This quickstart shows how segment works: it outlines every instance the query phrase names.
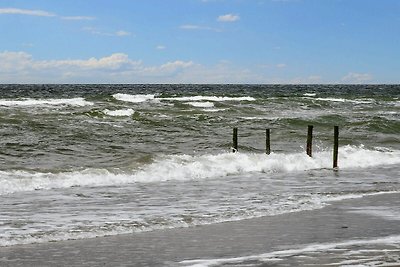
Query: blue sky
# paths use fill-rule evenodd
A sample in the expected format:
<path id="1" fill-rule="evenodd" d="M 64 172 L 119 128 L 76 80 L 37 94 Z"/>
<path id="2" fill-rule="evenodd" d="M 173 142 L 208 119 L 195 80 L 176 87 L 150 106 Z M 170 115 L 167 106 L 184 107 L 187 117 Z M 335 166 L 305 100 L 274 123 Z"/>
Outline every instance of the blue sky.
<path id="1" fill-rule="evenodd" d="M 400 1 L 396 0 L 112 0 L 56 0 L 0 0 L 0 83 L 296 83 L 399 83 L 400 75 Z"/>

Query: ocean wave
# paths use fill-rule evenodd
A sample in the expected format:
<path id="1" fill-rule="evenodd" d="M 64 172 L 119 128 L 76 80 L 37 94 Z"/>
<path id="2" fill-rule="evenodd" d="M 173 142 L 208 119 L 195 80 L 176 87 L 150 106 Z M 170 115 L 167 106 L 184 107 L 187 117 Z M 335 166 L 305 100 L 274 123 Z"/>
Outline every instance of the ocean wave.
<path id="1" fill-rule="evenodd" d="M 256 99 L 248 96 L 244 97 L 236 97 L 214 96 L 203 96 L 199 95 L 197 96 L 175 97 L 158 97 L 154 94 L 137 94 L 135 95 L 118 93 L 113 95 L 114 98 L 120 101 L 135 103 L 140 103 L 148 101 L 179 101 L 193 103 L 193 102 L 206 101 L 218 102 L 229 101 L 255 101 Z"/>
<path id="2" fill-rule="evenodd" d="M 121 117 L 126 116 L 130 116 L 134 114 L 134 110 L 132 109 L 113 110 L 110 110 L 106 109 L 105 111 L 104 109 L 104 114 L 108 115 L 109 116 Z"/>
<path id="3" fill-rule="evenodd" d="M 190 217 L 184 213 L 173 216 L 160 218 L 148 217 L 129 220 L 125 219 L 121 220 L 117 218 L 111 219 L 110 217 L 107 222 L 98 221 L 88 225 L 79 222 L 78 218 L 74 219 L 76 225 L 63 228 L 59 226 L 54 229 L 36 229 L 24 230 L 18 236 L 6 234 L 0 237 L 0 246 L 10 246 L 24 244 L 41 243 L 68 240 L 74 240 L 135 233 L 166 229 L 181 228 L 244 220 L 304 211 L 314 210 L 323 208 L 333 201 L 337 201 L 361 198 L 367 196 L 394 193 L 398 191 L 392 191 L 390 192 L 373 192 L 355 193 L 339 195 L 305 194 L 298 198 L 290 197 L 257 210 L 242 212 L 224 214 L 219 212 L 218 215 L 207 214 L 203 216 L 198 216 Z"/>
<path id="4" fill-rule="evenodd" d="M 197 96 L 178 97 L 162 98 L 158 98 L 161 100 L 180 101 L 211 101 L 215 102 L 232 101 L 253 101 L 257 100 L 253 97 L 245 96 L 247 97 L 235 97 L 215 96 L 203 96 L 199 95 Z"/>
<path id="5" fill-rule="evenodd" d="M 311 99 L 319 101 L 336 102 L 348 103 L 361 104 L 369 104 L 374 103 L 375 100 L 373 99 L 354 99 L 336 98 L 311 98 Z"/>
<path id="6" fill-rule="evenodd" d="M 128 172 L 113 172 L 103 169 L 88 169 L 81 171 L 50 173 L 19 171 L 0 171 L 0 195 L 11 194 L 15 192 L 61 188 L 67 188 L 77 186 L 108 186 L 133 183 L 163 182 L 173 180 L 195 180 L 224 177 L 232 175 L 238 175 L 257 172 L 262 173 L 292 172 L 326 168 L 331 168 L 332 162 L 332 152 L 325 151 L 323 152 L 316 152 L 312 158 L 303 153 L 282 154 L 274 153 L 270 155 L 260 154 L 234 153 L 226 153 L 214 155 L 204 155 L 200 156 L 182 155 L 165 156 L 148 165 L 144 165 L 141 169 Z M 368 150 L 361 147 L 346 146 L 339 149 L 339 165 L 341 169 L 365 168 L 382 165 L 400 164 L 400 151 L 382 151 Z"/>
<path id="7" fill-rule="evenodd" d="M 84 106 L 93 105 L 94 103 L 86 100 L 83 98 L 60 99 L 35 99 L 28 98 L 24 99 L 16 100 L 0 99 L 0 106 L 13 107 L 18 106 L 22 107 L 29 106 Z"/>
<path id="8" fill-rule="evenodd" d="M 307 96 L 312 97 L 316 96 L 316 93 L 304 93 L 303 96 Z"/>
<path id="9" fill-rule="evenodd" d="M 114 98 L 120 101 L 135 103 L 140 103 L 149 101 L 154 100 L 156 95 L 152 94 L 139 94 L 135 95 L 118 93 L 113 95 Z"/>
<path id="10" fill-rule="evenodd" d="M 210 102 L 187 102 L 187 104 L 188 104 L 195 107 L 208 108 L 214 107 L 214 103 Z"/>

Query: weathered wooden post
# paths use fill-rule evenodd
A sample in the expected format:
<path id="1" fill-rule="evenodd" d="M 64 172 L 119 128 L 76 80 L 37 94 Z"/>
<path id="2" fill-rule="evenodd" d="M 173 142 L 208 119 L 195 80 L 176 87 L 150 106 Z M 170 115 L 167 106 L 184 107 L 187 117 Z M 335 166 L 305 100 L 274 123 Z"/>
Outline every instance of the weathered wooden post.
<path id="1" fill-rule="evenodd" d="M 234 127 L 236 128 L 233 128 L 233 147 L 232 152 L 234 153 L 238 151 L 238 128 Z"/>
<path id="2" fill-rule="evenodd" d="M 270 129 L 266 129 L 266 153 L 268 156 L 271 152 L 270 143 Z"/>
<path id="3" fill-rule="evenodd" d="M 309 157 L 312 157 L 312 143 L 313 131 L 313 127 L 312 125 L 308 125 L 307 142 L 306 152 Z"/>
<path id="4" fill-rule="evenodd" d="M 339 138 L 339 128 L 338 126 L 334 126 L 334 143 L 333 160 L 333 167 L 336 171 L 338 168 L 338 156 Z"/>

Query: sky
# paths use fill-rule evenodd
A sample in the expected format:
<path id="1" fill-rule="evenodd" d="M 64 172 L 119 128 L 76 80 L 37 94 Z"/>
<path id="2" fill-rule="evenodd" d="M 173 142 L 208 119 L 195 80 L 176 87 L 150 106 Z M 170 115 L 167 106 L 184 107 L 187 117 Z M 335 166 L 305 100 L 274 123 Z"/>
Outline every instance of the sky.
<path id="1" fill-rule="evenodd" d="M 295 84 L 334 84 L 381 83 L 400 84 L 400 0 L 112 0 L 0 0 L 0 83 L 194 83 Z"/>

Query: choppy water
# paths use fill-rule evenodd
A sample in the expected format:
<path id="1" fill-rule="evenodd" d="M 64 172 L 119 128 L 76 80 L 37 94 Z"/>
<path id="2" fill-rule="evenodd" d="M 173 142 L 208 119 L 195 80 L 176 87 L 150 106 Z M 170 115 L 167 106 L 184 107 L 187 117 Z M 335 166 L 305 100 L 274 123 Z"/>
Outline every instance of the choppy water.
<path id="1" fill-rule="evenodd" d="M 321 208 L 333 200 L 352 198 L 383 192 L 396 192 L 400 190 L 400 85 L 378 85 L 374 86 L 324 85 L 301 86 L 285 85 L 268 86 L 224 85 L 0 85 L 0 206 L 2 213 L 0 220 L 0 246 L 28 243 L 75 239 L 178 227 L 186 227 Z M 340 125 L 339 172 L 332 172 L 333 125 Z M 308 124 L 314 125 L 314 148 L 313 159 L 304 154 Z M 230 153 L 233 127 L 239 127 L 239 153 Z M 272 155 L 264 155 L 265 128 L 271 128 Z"/>

